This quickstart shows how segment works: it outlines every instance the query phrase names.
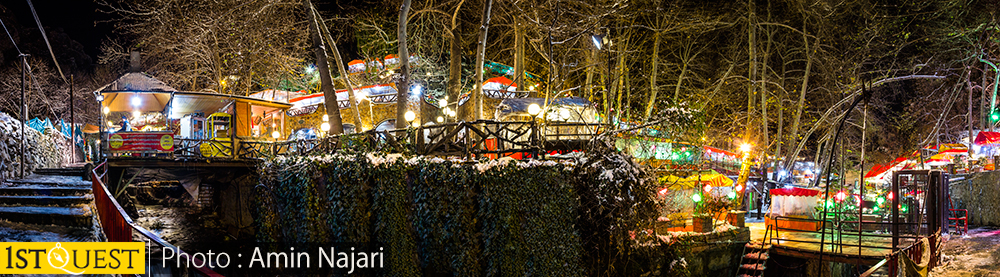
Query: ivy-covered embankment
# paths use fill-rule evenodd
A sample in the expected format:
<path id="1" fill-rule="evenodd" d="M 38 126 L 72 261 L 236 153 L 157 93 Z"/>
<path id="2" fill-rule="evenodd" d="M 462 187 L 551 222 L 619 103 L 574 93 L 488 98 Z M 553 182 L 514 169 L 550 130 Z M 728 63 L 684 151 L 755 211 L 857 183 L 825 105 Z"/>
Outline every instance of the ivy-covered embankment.
<path id="1" fill-rule="evenodd" d="M 584 157 L 566 161 L 515 161 L 507 159 L 472 162 L 445 159 L 374 154 L 335 155 L 276 158 L 261 165 L 261 184 L 256 188 L 257 214 L 255 218 L 258 242 L 283 247 L 322 244 L 384 246 L 386 269 L 375 275 L 394 276 L 579 276 L 637 274 L 652 272 L 665 275 L 677 257 L 675 251 L 652 251 L 648 242 L 638 246 L 636 234 L 644 234 L 658 210 L 653 181 L 630 157 L 618 154 Z"/>

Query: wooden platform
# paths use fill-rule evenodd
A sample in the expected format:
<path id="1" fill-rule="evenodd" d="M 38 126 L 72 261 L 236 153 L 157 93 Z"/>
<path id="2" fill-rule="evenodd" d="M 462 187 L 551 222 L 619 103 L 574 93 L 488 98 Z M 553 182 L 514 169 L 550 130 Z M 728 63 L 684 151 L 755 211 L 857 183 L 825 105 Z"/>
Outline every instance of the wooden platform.
<path id="1" fill-rule="evenodd" d="M 108 162 L 111 167 L 134 167 L 157 168 L 172 168 L 211 167 L 244 167 L 249 168 L 254 167 L 257 161 L 253 160 L 243 160 L 219 158 L 205 159 L 174 159 L 158 157 L 109 157 Z"/>
<path id="2" fill-rule="evenodd" d="M 860 238 L 861 247 L 859 253 L 859 235 L 855 232 L 849 233 L 833 234 L 827 233 L 823 239 L 820 233 L 814 232 L 780 231 L 771 235 L 770 242 L 773 246 L 772 253 L 779 255 L 810 259 L 821 259 L 829 261 L 853 264 L 874 265 L 891 253 L 892 238 L 887 234 L 878 234 L 866 231 Z M 763 238 L 766 229 L 763 223 L 750 223 L 751 236 L 752 240 L 759 240 Z M 901 238 L 899 244 L 904 246 L 914 243 L 915 239 L 907 239 Z M 820 251 L 820 240 L 824 240 L 823 252 Z"/>

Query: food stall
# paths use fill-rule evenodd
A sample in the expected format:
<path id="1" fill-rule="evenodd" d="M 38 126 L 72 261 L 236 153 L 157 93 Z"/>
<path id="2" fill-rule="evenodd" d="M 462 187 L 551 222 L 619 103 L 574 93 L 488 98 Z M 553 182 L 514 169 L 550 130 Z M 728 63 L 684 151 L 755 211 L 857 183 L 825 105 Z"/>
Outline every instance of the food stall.
<path id="1" fill-rule="evenodd" d="M 252 97 L 203 92 L 190 92 L 178 91 L 147 74 L 133 72 L 124 75 L 115 81 L 95 91 L 101 102 L 109 153 L 116 156 L 151 156 L 172 155 L 183 148 L 197 148 L 207 139 L 212 144 L 229 144 L 228 149 L 233 149 L 238 140 L 252 141 L 280 139 L 286 132 L 282 131 L 286 110 L 292 106 L 284 102 Z M 200 151 L 215 156 L 222 155 L 230 156 L 231 151 Z M 216 123 L 211 120 L 226 120 L 225 124 Z"/>

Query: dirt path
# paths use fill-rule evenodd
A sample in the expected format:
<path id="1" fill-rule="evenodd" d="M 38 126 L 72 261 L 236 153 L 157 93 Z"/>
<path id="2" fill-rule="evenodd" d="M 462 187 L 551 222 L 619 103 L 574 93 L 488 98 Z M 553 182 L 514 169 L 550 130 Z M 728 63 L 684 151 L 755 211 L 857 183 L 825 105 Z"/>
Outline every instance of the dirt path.
<path id="1" fill-rule="evenodd" d="M 1000 229 L 987 227 L 972 229 L 968 235 L 958 236 L 953 236 L 947 241 L 943 243 L 942 264 L 932 271 L 932 276 L 962 277 L 994 276 L 1000 277 Z"/>

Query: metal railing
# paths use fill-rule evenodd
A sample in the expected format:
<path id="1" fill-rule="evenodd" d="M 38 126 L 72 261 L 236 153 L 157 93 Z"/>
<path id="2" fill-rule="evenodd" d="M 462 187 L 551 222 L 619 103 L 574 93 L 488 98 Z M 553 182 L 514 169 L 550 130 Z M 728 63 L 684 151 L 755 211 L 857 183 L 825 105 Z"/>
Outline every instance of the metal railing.
<path id="1" fill-rule="evenodd" d="M 162 248 L 173 248 L 180 255 L 185 252 L 169 243 L 151 232 L 135 223 L 126 213 L 119 203 L 114 198 L 106 186 L 108 169 L 107 160 L 99 164 L 90 172 L 92 179 L 92 188 L 99 221 L 103 233 L 108 241 L 113 242 L 133 242 L 133 231 L 137 232 L 146 238 L 151 247 L 155 245 Z M 193 266 L 199 264 L 206 265 L 201 260 L 192 257 L 192 267 L 200 276 L 223 276 L 204 266 L 201 267 Z"/>

